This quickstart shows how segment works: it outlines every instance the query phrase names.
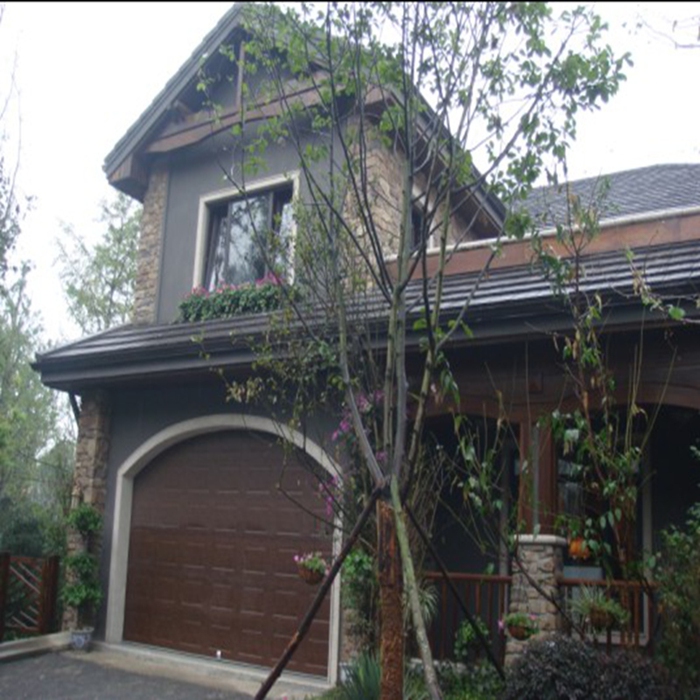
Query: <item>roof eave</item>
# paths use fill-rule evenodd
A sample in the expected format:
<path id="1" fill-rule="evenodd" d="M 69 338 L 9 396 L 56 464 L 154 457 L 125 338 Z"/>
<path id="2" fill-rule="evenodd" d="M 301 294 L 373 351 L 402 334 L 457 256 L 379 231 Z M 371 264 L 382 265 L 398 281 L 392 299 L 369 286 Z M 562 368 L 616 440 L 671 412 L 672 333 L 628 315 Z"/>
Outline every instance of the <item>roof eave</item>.
<path id="1" fill-rule="evenodd" d="M 240 19 L 245 3 L 235 3 L 207 35 L 146 109 L 122 137 L 106 157 L 103 168 L 111 182 L 111 177 L 136 150 L 158 124 L 160 120 L 184 89 L 196 79 L 201 67 L 202 58 L 212 56 L 218 48 L 240 24 Z M 130 187 L 126 183 L 123 187 Z"/>

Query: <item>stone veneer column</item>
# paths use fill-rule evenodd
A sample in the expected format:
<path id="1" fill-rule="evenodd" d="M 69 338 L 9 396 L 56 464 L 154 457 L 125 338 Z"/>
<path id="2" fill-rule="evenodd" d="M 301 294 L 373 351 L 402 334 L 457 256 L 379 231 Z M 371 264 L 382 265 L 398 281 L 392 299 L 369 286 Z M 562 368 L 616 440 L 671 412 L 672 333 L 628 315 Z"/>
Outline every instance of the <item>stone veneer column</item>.
<path id="1" fill-rule="evenodd" d="M 154 165 L 150 174 L 148 188 L 144 198 L 138 254 L 132 319 L 135 324 L 143 324 L 154 323 L 156 319 L 156 307 L 161 255 L 161 249 L 167 201 L 168 181 L 168 170 L 163 166 Z"/>
<path id="2" fill-rule="evenodd" d="M 78 435 L 73 480 L 72 503 L 73 508 L 82 503 L 93 505 L 100 513 L 104 513 L 106 486 L 106 471 L 110 440 L 110 404 L 107 396 L 102 391 L 83 395 L 78 427 Z M 69 556 L 83 550 L 82 538 L 78 532 L 68 530 L 67 552 Z M 65 630 L 74 628 L 77 623 L 77 612 L 71 608 L 65 608 L 61 627 Z"/>
<path id="3" fill-rule="evenodd" d="M 517 540 L 518 555 L 522 565 L 522 570 L 515 563 L 510 590 L 509 613 L 522 612 L 536 617 L 541 631 L 534 639 L 555 633 L 561 629 L 561 617 L 553 600 L 561 601 L 557 578 L 563 573 L 563 549 L 566 545 L 566 539 L 553 535 L 520 535 Z M 508 637 L 506 645 L 506 664 L 512 663 L 523 651 L 528 641 L 519 641 Z M 535 582 L 542 592 L 538 591 L 531 583 L 529 579 Z"/>

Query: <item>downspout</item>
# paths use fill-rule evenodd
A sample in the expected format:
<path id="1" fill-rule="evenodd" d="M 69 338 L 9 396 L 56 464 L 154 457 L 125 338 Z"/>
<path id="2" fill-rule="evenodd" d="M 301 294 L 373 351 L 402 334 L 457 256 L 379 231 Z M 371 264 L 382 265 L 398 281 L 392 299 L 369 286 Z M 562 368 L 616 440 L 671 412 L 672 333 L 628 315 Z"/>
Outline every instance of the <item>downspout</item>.
<path id="1" fill-rule="evenodd" d="M 69 392 L 69 399 L 72 410 L 77 426 L 79 426 L 79 421 L 81 412 L 76 396 L 73 392 Z"/>

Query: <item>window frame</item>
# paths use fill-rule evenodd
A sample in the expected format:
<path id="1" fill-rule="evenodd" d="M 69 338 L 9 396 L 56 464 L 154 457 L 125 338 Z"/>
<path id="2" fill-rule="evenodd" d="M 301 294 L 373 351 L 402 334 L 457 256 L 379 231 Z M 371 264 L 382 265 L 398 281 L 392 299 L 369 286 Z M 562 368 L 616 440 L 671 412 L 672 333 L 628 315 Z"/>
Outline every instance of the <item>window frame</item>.
<path id="1" fill-rule="evenodd" d="M 299 171 L 287 173 L 256 180 L 243 187 L 234 186 L 200 196 L 199 200 L 193 278 L 192 288 L 206 287 L 206 274 L 210 242 L 210 232 L 214 210 L 226 204 L 232 200 L 243 199 L 291 185 L 292 191 L 291 203 L 293 207 L 298 200 L 299 193 L 300 175 Z M 297 229 L 296 222 L 293 217 L 289 234 L 289 267 L 285 272 L 286 281 L 291 284 L 294 280 L 294 265 Z"/>

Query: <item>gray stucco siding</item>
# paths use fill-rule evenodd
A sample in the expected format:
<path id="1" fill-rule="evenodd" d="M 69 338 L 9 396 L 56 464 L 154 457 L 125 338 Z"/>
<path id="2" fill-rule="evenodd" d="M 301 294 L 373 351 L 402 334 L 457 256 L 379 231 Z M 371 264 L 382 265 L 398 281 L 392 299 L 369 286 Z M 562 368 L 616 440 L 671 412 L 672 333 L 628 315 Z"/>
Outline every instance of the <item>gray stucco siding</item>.
<path id="1" fill-rule="evenodd" d="M 298 155 L 291 145 L 275 144 L 270 146 L 265 156 L 268 167 L 252 176 L 241 178 L 240 163 L 233 166 L 231 180 L 225 176 L 223 168 L 230 166 L 233 157 L 222 150 L 205 152 L 189 149 L 171 159 L 169 184 L 162 249 L 161 270 L 158 298 L 157 322 L 166 323 L 175 319 L 179 302 L 189 293 L 194 285 L 194 271 L 197 239 L 200 198 L 234 187 L 233 183 L 246 182 L 247 187 L 254 187 L 256 182 L 278 176 L 287 176 L 299 171 Z M 325 181 L 323 174 L 328 168 L 327 163 L 318 162 L 314 169 L 321 182 Z M 301 177 L 299 196 L 303 202 L 308 197 L 305 182 Z"/>

